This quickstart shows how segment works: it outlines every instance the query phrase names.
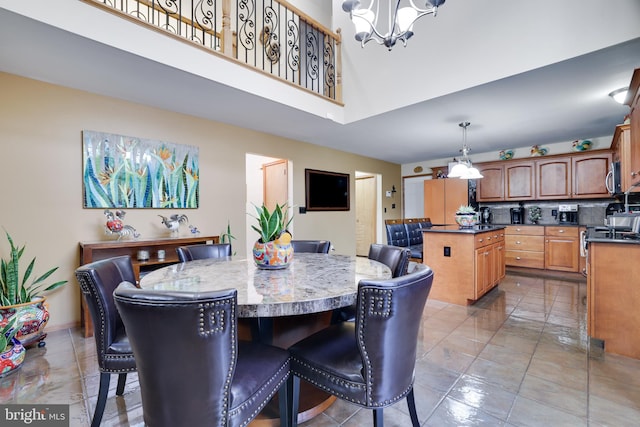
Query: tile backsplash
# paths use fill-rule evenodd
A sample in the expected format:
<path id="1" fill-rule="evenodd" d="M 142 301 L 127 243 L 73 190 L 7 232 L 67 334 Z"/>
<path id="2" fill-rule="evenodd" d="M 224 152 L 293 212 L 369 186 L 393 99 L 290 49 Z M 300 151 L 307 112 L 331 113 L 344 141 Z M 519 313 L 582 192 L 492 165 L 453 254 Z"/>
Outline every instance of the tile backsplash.
<path id="1" fill-rule="evenodd" d="M 569 202 L 572 204 L 578 204 L 578 219 L 579 225 L 591 226 L 604 225 L 604 220 L 606 216 L 606 208 L 610 201 L 593 201 L 585 200 L 584 203 L 573 201 Z M 532 224 L 528 217 L 528 209 L 533 206 L 539 206 L 541 209 L 541 218 L 538 224 L 545 225 L 554 225 L 558 224 L 558 219 L 551 214 L 553 210 L 558 211 L 558 204 L 567 204 L 567 201 L 546 202 L 539 201 L 535 202 L 527 203 L 522 204 L 525 209 L 525 224 Z M 510 224 L 510 208 L 514 208 L 520 206 L 516 203 L 480 203 L 480 207 L 490 207 L 494 224 Z"/>

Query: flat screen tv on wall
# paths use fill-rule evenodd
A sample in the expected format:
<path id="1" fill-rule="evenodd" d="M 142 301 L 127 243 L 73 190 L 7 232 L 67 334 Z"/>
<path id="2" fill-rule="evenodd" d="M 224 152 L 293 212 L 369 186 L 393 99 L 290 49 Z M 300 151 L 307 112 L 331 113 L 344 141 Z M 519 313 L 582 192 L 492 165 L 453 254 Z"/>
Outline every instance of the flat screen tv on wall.
<path id="1" fill-rule="evenodd" d="M 306 190 L 305 195 L 306 211 L 348 211 L 350 207 L 349 174 L 309 169 L 305 169 L 305 178 Z"/>

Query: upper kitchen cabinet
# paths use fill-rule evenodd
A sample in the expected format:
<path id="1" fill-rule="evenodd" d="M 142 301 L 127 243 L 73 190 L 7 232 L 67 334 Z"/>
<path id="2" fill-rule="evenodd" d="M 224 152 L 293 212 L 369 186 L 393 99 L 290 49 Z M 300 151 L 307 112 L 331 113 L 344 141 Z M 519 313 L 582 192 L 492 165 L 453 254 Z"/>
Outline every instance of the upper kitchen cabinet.
<path id="1" fill-rule="evenodd" d="M 475 165 L 485 178 L 477 180 L 477 201 L 485 202 L 535 200 L 558 200 L 569 199 L 602 198 L 610 197 L 605 184 L 605 179 L 612 159 L 610 150 L 599 150 L 582 153 L 575 153 L 564 155 L 545 156 L 527 160 L 523 159 L 486 163 L 479 163 Z"/>
<path id="2" fill-rule="evenodd" d="M 536 160 L 536 176 L 537 180 L 536 199 L 542 200 L 547 199 L 572 199 L 595 198 L 605 198 L 610 197 L 605 184 L 606 176 L 612 159 L 610 150 L 600 150 L 589 152 Z"/>
<path id="3" fill-rule="evenodd" d="M 534 163 L 530 161 L 518 161 L 504 164 L 505 190 L 505 201 L 518 200 L 533 200 L 536 196 L 536 180 Z"/>
<path id="4" fill-rule="evenodd" d="M 484 164 L 478 164 L 474 165 L 484 177 L 477 180 L 476 198 L 478 202 L 483 202 L 504 201 L 504 165 L 501 163 L 486 163 Z"/>
<path id="5" fill-rule="evenodd" d="M 535 161 L 536 174 L 537 178 L 536 199 L 568 199 L 571 195 L 571 157 L 566 156 L 556 157 Z"/>
<path id="6" fill-rule="evenodd" d="M 628 144 L 628 149 L 620 159 L 621 163 L 622 181 L 623 191 L 627 191 L 632 184 L 640 182 L 640 67 L 634 71 L 631 82 L 629 86 L 629 92 L 625 103 L 631 107 L 630 116 L 630 134 Z M 636 187 L 631 191 L 636 192 L 640 192 L 640 187 Z"/>
<path id="7" fill-rule="evenodd" d="M 621 190 L 625 191 L 630 188 L 632 184 L 640 179 L 640 143 L 632 144 L 631 133 L 631 124 L 623 124 L 616 127 L 613 138 L 611 147 L 613 151 L 613 160 L 620 163 Z M 633 169 L 634 157 L 635 159 L 635 169 Z M 640 191 L 640 188 L 635 188 L 632 190 Z"/>
<path id="8" fill-rule="evenodd" d="M 611 152 L 607 151 L 603 151 L 596 154 L 586 155 L 576 155 L 572 157 L 572 198 L 593 198 L 610 197 L 610 196 L 605 184 L 605 179 L 612 159 Z"/>

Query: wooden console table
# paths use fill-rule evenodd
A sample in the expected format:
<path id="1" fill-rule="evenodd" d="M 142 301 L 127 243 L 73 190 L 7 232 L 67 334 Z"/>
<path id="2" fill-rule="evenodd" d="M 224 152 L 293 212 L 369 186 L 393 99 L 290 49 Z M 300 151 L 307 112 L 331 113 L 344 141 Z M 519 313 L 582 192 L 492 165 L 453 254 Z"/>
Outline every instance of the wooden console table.
<path id="1" fill-rule="evenodd" d="M 176 247 L 196 244 L 213 243 L 219 243 L 219 236 L 196 236 L 194 237 L 172 237 L 153 239 L 87 242 L 80 242 L 80 266 L 85 264 L 104 259 L 119 256 L 127 255 L 131 256 L 134 273 L 139 283 L 140 276 L 161 267 L 179 262 Z M 81 323 L 85 337 L 93 336 L 93 325 L 85 300 L 81 296 Z M 138 251 L 148 251 L 149 259 L 145 261 L 139 261 L 137 257 Z M 165 253 L 165 258 L 158 259 L 158 252 L 162 249 Z"/>

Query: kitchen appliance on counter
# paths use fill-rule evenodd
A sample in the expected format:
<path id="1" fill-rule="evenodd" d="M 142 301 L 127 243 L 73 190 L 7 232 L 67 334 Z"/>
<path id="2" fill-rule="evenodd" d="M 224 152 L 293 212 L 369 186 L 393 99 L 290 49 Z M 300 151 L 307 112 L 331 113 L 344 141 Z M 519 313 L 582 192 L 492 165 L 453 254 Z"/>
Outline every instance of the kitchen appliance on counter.
<path id="1" fill-rule="evenodd" d="M 524 222 L 524 207 L 521 206 L 517 208 L 511 208 L 510 210 L 511 224 L 523 224 Z"/>
<path id="2" fill-rule="evenodd" d="M 558 223 L 565 225 L 578 225 L 578 204 L 560 204 L 558 208 Z"/>
<path id="3" fill-rule="evenodd" d="M 640 233 L 640 212 L 629 212 L 627 213 L 624 212 L 620 213 L 615 213 L 606 217 L 605 221 L 605 225 L 609 230 L 618 231 L 627 231 L 635 233 Z"/>
<path id="4" fill-rule="evenodd" d="M 488 207 L 481 207 L 480 210 L 480 216 L 481 224 L 491 224 L 493 219 L 491 209 Z"/>

